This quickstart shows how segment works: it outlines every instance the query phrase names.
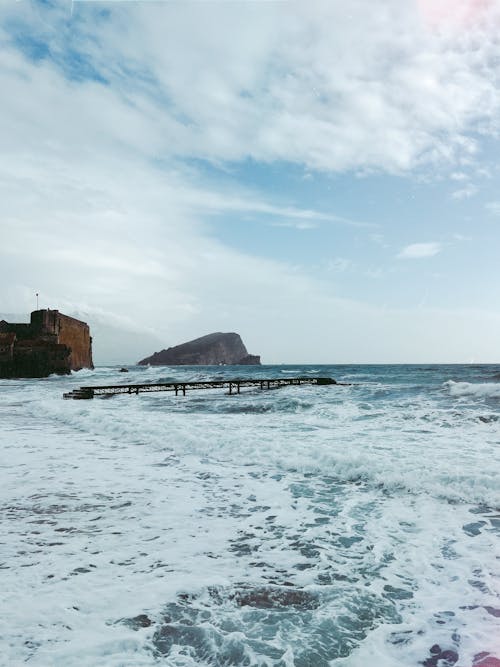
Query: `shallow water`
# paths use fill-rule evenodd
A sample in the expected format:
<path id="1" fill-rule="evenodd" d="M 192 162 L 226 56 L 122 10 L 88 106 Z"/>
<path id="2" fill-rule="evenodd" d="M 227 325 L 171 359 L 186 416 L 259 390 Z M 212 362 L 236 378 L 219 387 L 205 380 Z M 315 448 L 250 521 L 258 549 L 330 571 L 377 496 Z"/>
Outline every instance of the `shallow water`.
<path id="1" fill-rule="evenodd" d="M 126 666 L 159 665 L 239 665 L 283 667 L 363 666 L 496 667 L 492 657 L 500 658 L 500 366 L 279 366 L 275 367 L 133 368 L 126 376 L 113 367 L 81 372 L 65 379 L 0 381 L 1 506 L 0 567 L 3 594 L 0 598 L 1 664 Z M 185 397 L 162 393 L 78 401 L 62 401 L 62 393 L 81 385 L 245 377 L 282 377 L 307 374 L 334 377 L 352 385 L 289 387 L 273 391 L 247 390 L 231 397 L 219 390 L 190 393 Z"/>

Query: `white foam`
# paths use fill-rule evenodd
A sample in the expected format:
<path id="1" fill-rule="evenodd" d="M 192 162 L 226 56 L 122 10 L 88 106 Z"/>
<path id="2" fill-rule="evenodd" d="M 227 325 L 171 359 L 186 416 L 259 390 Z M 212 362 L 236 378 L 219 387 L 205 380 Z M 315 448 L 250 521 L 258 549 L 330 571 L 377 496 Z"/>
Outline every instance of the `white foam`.
<path id="1" fill-rule="evenodd" d="M 387 385 L 373 384 L 360 395 L 358 387 L 319 388 L 315 387 L 288 388 L 273 392 L 250 392 L 228 398 L 224 392 L 193 392 L 186 397 L 176 397 L 170 394 L 150 394 L 137 397 L 119 396 L 107 401 L 61 401 L 55 389 L 39 397 L 29 406 L 35 416 L 47 415 L 79 431 L 110 437 L 121 443 L 143 443 L 160 450 L 167 449 L 180 456 L 194 455 L 236 463 L 323 472 L 345 480 L 362 479 L 376 486 L 444 497 L 448 500 L 495 504 L 500 496 L 498 431 L 494 422 L 486 424 L 466 413 L 459 415 L 451 406 L 439 407 L 433 398 L 423 393 L 409 402 L 377 401 L 389 391 Z"/>
<path id="2" fill-rule="evenodd" d="M 500 383 L 480 383 L 458 382 L 449 379 L 444 385 L 452 397 L 464 397 L 469 396 L 481 398 L 500 398 Z"/>
<path id="3" fill-rule="evenodd" d="M 251 642 L 273 624 L 259 627 L 255 611 L 217 602 L 207 594 L 210 586 L 230 593 L 239 586 L 291 585 L 321 596 L 321 606 L 304 617 L 291 611 L 271 618 L 280 631 L 270 643 L 284 651 L 281 664 L 294 665 L 301 651 L 324 651 L 325 661 L 336 636 L 321 633 L 343 631 L 351 655 L 332 664 L 354 667 L 369 664 L 391 667 L 423 663 L 434 643 L 447 648 L 454 634 L 460 635 L 460 664 L 469 667 L 476 652 L 496 652 L 495 617 L 485 609 L 500 607 L 497 571 L 498 535 L 496 513 L 476 504 L 497 505 L 499 496 L 499 436 L 497 422 L 481 422 L 446 389 L 400 394 L 386 384 L 352 387 L 293 387 L 271 392 L 250 392 L 230 397 L 221 392 L 201 392 L 181 398 L 166 394 L 115 397 L 111 400 L 63 401 L 62 393 L 83 383 L 80 376 L 3 384 L 0 396 L 2 481 L 0 486 L 3 594 L 0 598 L 0 633 L 4 640 L 4 664 L 105 667 L 157 665 L 149 644 L 167 604 L 176 602 L 179 591 L 194 595 L 191 607 L 207 614 L 205 625 L 238 642 L 256 664 L 268 664 Z M 125 378 L 112 368 L 95 370 L 95 384 L 142 381 L 151 370 L 134 368 Z M 136 631 L 116 621 L 146 613 L 154 624 Z M 184 654 L 178 645 L 176 657 L 162 656 L 164 665 L 204 664 Z M 372 615 L 361 634 L 350 636 L 346 619 Z M 154 376 L 183 377 L 183 369 L 154 369 Z M 401 631 L 405 643 L 393 643 L 393 633 Z"/>

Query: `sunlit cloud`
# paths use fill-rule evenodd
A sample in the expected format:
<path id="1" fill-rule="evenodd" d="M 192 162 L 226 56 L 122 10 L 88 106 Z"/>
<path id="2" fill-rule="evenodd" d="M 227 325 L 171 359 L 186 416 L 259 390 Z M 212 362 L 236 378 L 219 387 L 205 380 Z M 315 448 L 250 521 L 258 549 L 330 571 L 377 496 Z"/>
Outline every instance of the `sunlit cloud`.
<path id="1" fill-rule="evenodd" d="M 465 28 L 472 23 L 480 20 L 487 15 L 488 10 L 493 4 L 493 0 L 416 0 L 422 17 L 430 26 L 437 27 L 442 27 L 453 26 Z"/>

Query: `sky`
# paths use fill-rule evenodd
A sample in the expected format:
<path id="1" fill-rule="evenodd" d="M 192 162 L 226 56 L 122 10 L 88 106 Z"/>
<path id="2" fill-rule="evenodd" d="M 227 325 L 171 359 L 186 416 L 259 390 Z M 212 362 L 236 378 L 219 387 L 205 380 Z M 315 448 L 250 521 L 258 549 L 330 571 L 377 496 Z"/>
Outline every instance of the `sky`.
<path id="1" fill-rule="evenodd" d="M 105 2 L 3 1 L 0 9 L 0 312 L 27 314 L 39 305 L 82 317 L 91 324 L 97 363 L 135 361 L 161 349 L 216 331 L 237 331 L 252 354 L 261 354 L 263 363 L 500 363 L 500 0 L 374 0 Z"/>

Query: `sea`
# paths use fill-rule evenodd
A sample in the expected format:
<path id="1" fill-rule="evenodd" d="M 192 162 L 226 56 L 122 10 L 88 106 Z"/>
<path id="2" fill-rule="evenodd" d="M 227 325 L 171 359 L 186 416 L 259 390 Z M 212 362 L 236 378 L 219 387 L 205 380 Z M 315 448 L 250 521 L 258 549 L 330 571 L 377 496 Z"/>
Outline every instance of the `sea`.
<path id="1" fill-rule="evenodd" d="M 63 377 L 0 381 L 0 665 L 51 667 L 227 667 L 500 667 L 500 365 L 298 365 L 247 367 L 130 367 L 126 375 L 117 367 L 100 367 Z M 238 396 L 221 389 L 188 392 L 185 397 L 168 392 L 65 401 L 62 394 L 83 385 L 285 377 L 332 377 L 346 385 L 302 385 L 270 390 L 243 388 Z"/>

